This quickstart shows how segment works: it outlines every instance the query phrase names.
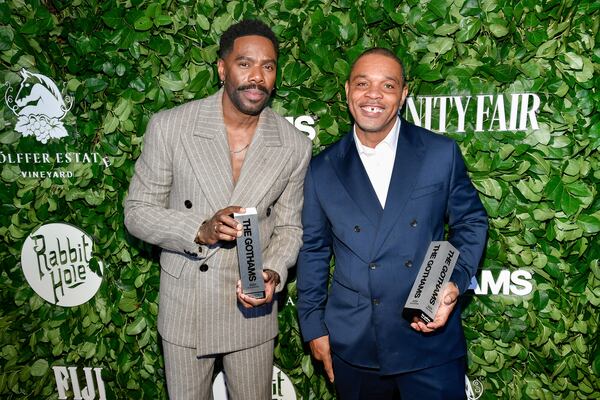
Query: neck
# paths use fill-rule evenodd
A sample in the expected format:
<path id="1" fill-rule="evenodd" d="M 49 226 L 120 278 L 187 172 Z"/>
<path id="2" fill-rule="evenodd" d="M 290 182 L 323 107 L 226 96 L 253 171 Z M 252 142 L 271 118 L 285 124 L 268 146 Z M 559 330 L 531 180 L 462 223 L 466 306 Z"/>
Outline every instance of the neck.
<path id="1" fill-rule="evenodd" d="M 374 148 L 382 141 L 383 141 L 389 132 L 389 131 L 384 133 L 378 132 L 366 132 L 359 129 L 355 128 L 356 135 L 361 144 L 365 146 L 370 148 Z"/>
<path id="2" fill-rule="evenodd" d="M 242 129 L 248 131 L 254 131 L 258 123 L 260 115 L 251 115 L 245 114 L 238 110 L 228 97 L 225 91 L 222 98 L 222 106 L 224 122 L 226 128 L 235 130 Z"/>

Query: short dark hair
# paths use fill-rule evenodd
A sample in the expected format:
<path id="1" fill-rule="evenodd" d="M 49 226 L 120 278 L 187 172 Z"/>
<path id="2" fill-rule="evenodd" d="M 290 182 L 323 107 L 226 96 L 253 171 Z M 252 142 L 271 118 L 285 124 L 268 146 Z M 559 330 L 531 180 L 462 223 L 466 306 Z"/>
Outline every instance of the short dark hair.
<path id="1" fill-rule="evenodd" d="M 405 71 L 404 64 L 400 58 L 396 54 L 390 50 L 386 48 L 380 47 L 375 47 L 366 50 L 357 57 L 352 64 L 350 70 L 350 76 L 357 62 L 363 57 L 371 54 L 375 54 L 384 56 L 392 59 L 400 65 L 402 74 L 402 78 L 405 83 L 406 81 L 406 75 Z"/>
<path id="2" fill-rule="evenodd" d="M 273 32 L 266 24 L 261 21 L 249 19 L 247 20 L 243 20 L 229 27 L 223 34 L 220 39 L 219 57 L 222 58 L 226 57 L 233 49 L 234 41 L 239 37 L 255 35 L 264 37 L 271 41 L 275 50 L 276 55 L 278 56 L 279 50 L 278 40 Z"/>

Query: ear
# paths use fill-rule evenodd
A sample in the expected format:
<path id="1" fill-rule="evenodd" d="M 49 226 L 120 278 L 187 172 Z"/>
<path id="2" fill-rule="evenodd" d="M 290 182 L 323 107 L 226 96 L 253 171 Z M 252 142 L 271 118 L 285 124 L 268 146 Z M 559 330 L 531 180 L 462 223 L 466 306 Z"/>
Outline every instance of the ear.
<path id="1" fill-rule="evenodd" d="M 403 85 L 399 109 L 402 109 L 403 106 L 405 101 L 408 94 L 408 86 L 405 81 Z"/>
<path id="2" fill-rule="evenodd" d="M 349 81 L 346 81 L 345 84 L 345 88 L 346 100 L 348 101 L 349 85 Z"/>
<path id="3" fill-rule="evenodd" d="M 224 81 L 226 77 L 225 70 L 225 63 L 223 59 L 219 59 L 217 62 L 217 66 L 219 78 L 220 81 Z"/>

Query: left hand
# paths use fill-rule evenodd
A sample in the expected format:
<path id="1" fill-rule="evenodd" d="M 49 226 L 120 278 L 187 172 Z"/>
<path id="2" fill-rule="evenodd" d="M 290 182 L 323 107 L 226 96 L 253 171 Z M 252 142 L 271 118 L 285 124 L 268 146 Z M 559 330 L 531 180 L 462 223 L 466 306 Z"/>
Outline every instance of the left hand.
<path id="1" fill-rule="evenodd" d="M 248 308 L 257 307 L 269 303 L 273 300 L 273 296 L 277 285 L 280 280 L 279 275 L 276 271 L 265 269 L 262 273 L 265 284 L 265 297 L 261 299 L 255 298 L 242 293 L 241 285 L 241 281 L 239 279 L 236 286 L 236 292 L 238 300 L 242 305 L 243 307 Z"/>
<path id="2" fill-rule="evenodd" d="M 424 321 L 417 317 L 414 318 L 411 327 L 417 331 L 425 333 L 431 333 L 445 325 L 456 304 L 458 298 L 459 292 L 458 288 L 454 282 L 448 282 L 442 295 L 442 300 L 433 321 L 426 324 Z"/>

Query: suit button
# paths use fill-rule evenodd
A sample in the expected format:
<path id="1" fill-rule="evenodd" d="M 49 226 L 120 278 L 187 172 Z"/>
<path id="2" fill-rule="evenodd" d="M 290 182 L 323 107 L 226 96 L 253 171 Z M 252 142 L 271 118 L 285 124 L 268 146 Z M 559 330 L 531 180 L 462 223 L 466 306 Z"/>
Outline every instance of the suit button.
<path id="1" fill-rule="evenodd" d="M 266 216 L 268 217 L 270 216 L 272 211 L 272 207 L 268 207 L 266 211 Z"/>
<path id="2" fill-rule="evenodd" d="M 381 304 L 380 303 L 379 299 L 375 298 L 373 300 L 372 298 L 372 303 L 377 306 L 377 305 Z"/>
<path id="3" fill-rule="evenodd" d="M 414 219 L 410 222 L 410 226 L 414 228 L 415 227 L 417 226 L 417 221 L 418 220 Z"/>
<path id="4" fill-rule="evenodd" d="M 361 229 L 359 225 L 355 225 L 357 226 L 354 226 L 354 232 L 358 232 L 357 233 L 361 231 Z"/>
<path id="5" fill-rule="evenodd" d="M 369 266 L 369 267 L 371 270 L 375 270 L 377 267 L 378 266 L 374 263 L 370 263 Z"/>
<path id="6" fill-rule="evenodd" d="M 192 208 L 192 202 L 189 200 L 185 200 L 184 203 L 185 207 L 189 209 Z"/>
<path id="7" fill-rule="evenodd" d="M 202 264 L 199 268 L 201 272 L 206 272 L 209 268 L 207 264 Z"/>
<path id="8" fill-rule="evenodd" d="M 411 260 L 407 260 L 409 261 L 406 261 L 404 265 L 409 268 L 413 266 L 413 264 Z"/>
<path id="9" fill-rule="evenodd" d="M 203 251 L 203 250 L 201 246 L 198 246 L 198 251 L 201 255 Z"/>

